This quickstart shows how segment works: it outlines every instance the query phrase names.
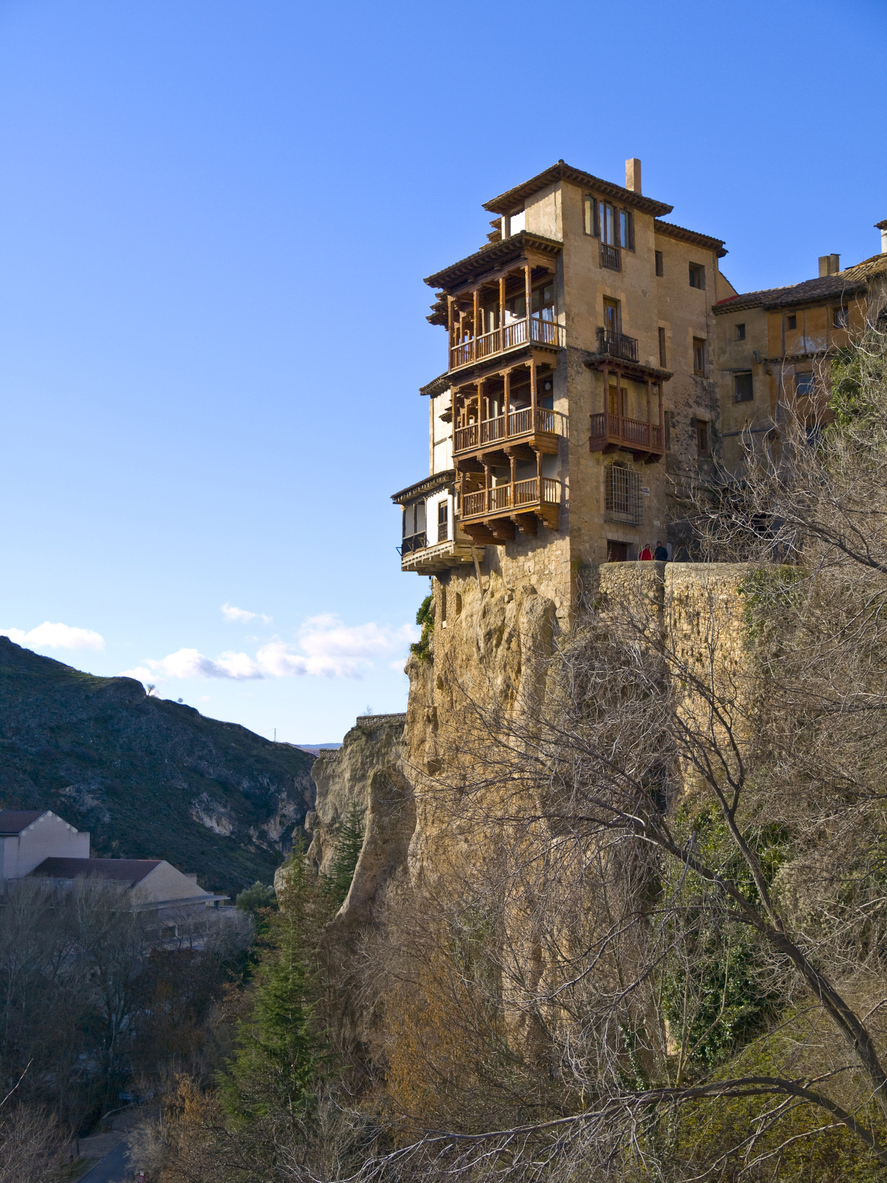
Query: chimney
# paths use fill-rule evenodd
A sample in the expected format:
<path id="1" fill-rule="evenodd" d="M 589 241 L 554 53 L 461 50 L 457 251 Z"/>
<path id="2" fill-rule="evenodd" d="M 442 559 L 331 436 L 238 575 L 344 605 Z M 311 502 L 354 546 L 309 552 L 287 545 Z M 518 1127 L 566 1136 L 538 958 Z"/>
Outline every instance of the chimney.
<path id="1" fill-rule="evenodd" d="M 819 277 L 825 277 L 830 275 L 837 274 L 840 270 L 840 256 L 838 253 L 819 257 Z"/>
<path id="2" fill-rule="evenodd" d="M 636 158 L 627 159 L 625 165 L 626 181 L 625 185 L 626 189 L 633 191 L 640 195 L 641 193 L 641 161 Z"/>
<path id="3" fill-rule="evenodd" d="M 881 254 L 887 254 L 887 219 L 876 224 L 876 228 L 880 230 L 881 234 Z"/>

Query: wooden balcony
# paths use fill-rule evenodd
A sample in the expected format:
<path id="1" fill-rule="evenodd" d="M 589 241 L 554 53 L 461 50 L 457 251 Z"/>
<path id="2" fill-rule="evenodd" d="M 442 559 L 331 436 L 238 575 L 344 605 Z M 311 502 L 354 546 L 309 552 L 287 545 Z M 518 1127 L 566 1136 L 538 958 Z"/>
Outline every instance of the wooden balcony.
<path id="1" fill-rule="evenodd" d="M 450 352 L 450 370 L 455 369 L 527 344 L 554 347 L 560 347 L 563 343 L 563 330 L 556 322 L 543 319 L 537 315 L 512 322 L 483 335 L 466 339 L 452 346 Z"/>
<path id="2" fill-rule="evenodd" d="M 567 417 L 550 409 L 526 407 L 509 411 L 505 414 L 457 428 L 454 433 L 454 455 L 475 452 L 489 452 L 501 449 L 512 442 L 525 444 L 544 454 L 556 454 L 558 450 L 558 437 L 567 434 Z"/>
<path id="3" fill-rule="evenodd" d="M 426 535 L 414 536 L 408 541 L 413 542 L 421 538 L 421 545 L 407 545 L 408 540 L 404 538 L 404 544 L 400 549 L 402 571 L 426 575 L 438 574 L 449 569 L 473 563 L 472 540 L 461 534 L 457 539 L 449 539 L 427 546 Z M 483 546 L 475 552 L 479 561 L 483 560 Z"/>
<path id="4" fill-rule="evenodd" d="M 591 415 L 591 432 L 590 447 L 592 451 L 601 451 L 610 448 L 621 448 L 632 451 L 637 458 L 655 459 L 664 455 L 663 432 L 660 424 L 601 412 Z"/>
<path id="5" fill-rule="evenodd" d="M 514 537 L 514 526 L 524 533 L 535 534 L 539 519 L 551 529 L 557 529 L 559 508 L 561 497 L 561 483 L 555 479 L 534 477 L 462 494 L 460 522 L 465 533 L 480 541 L 501 542 Z"/>

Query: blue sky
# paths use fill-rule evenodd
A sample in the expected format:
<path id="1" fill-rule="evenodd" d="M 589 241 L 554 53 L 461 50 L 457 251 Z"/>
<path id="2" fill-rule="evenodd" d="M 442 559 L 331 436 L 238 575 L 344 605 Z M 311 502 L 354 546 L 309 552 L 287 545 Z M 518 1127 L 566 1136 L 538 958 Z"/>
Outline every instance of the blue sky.
<path id="1" fill-rule="evenodd" d="M 403 710 L 408 688 L 401 668 L 426 581 L 398 570 L 399 513 L 389 495 L 427 474 L 427 404 L 416 391 L 445 367 L 444 334 L 424 321 L 431 295 L 421 278 L 482 245 L 488 225 L 481 203 L 560 159 L 620 182 L 626 156 L 642 158 L 644 192 L 674 205 L 673 221 L 727 240 L 723 270 L 740 291 L 799 281 L 815 274 L 817 255 L 839 251 L 844 265 L 878 252 L 875 222 L 887 216 L 887 2 L 586 3 L 310 4 L 279 0 L 0 0 L 0 393 L 3 421 L 1 630 L 37 651 L 98 674 L 143 670 L 163 695 L 294 743 L 339 740 L 358 712 Z"/>

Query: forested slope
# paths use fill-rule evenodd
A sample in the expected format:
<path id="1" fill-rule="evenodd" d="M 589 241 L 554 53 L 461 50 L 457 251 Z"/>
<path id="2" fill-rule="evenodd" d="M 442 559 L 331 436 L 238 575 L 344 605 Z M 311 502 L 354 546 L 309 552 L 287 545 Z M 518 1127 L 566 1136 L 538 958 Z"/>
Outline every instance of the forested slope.
<path id="1" fill-rule="evenodd" d="M 91 830 L 94 856 L 164 858 L 184 871 L 197 872 L 202 886 L 233 893 L 258 879 L 269 882 L 315 797 L 309 772 L 314 757 L 292 746 L 272 743 L 240 726 L 205 718 L 194 708 L 147 695 L 138 680 L 95 677 L 27 650 L 0 636 L 0 808 L 50 808 L 79 828 Z"/>

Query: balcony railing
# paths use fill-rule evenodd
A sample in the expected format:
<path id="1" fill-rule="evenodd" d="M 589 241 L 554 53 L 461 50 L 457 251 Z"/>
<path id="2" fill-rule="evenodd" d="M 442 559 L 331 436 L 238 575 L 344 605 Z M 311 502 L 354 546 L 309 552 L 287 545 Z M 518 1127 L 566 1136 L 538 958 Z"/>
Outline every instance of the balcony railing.
<path id="1" fill-rule="evenodd" d="M 560 481 L 542 477 L 541 485 L 538 477 L 518 481 L 464 494 L 462 500 L 462 520 L 493 516 L 506 512 L 523 512 L 542 504 L 557 506 L 560 501 Z"/>
<path id="2" fill-rule="evenodd" d="M 638 358 L 637 340 L 619 332 L 602 328 L 598 328 L 599 353 L 605 354 L 625 360 L 637 362 Z"/>
<path id="3" fill-rule="evenodd" d="M 538 316 L 530 316 L 510 323 L 483 335 L 467 339 L 453 346 L 450 351 L 450 369 L 454 369 L 525 344 L 560 346 L 562 342 L 562 331 L 557 323 Z"/>
<path id="4" fill-rule="evenodd" d="M 661 425 L 641 420 L 637 420 L 622 416 L 615 416 L 605 412 L 592 414 L 591 419 L 591 450 L 600 450 L 608 444 L 624 447 L 633 451 L 653 453 L 663 453 Z"/>
<path id="5" fill-rule="evenodd" d="M 402 556 L 412 553 L 417 550 L 425 548 L 427 544 L 427 537 L 425 531 L 403 538 L 401 547 L 399 548 Z"/>
<path id="6" fill-rule="evenodd" d="M 617 247 L 603 243 L 600 244 L 600 261 L 602 267 L 617 271 L 621 271 L 621 256 L 620 251 Z"/>
<path id="7" fill-rule="evenodd" d="M 524 436 L 538 434 L 566 434 L 567 417 L 548 408 L 528 407 L 508 411 L 508 415 L 501 415 L 457 428 L 454 434 L 454 453 L 475 450 L 498 441 L 511 440 Z"/>

